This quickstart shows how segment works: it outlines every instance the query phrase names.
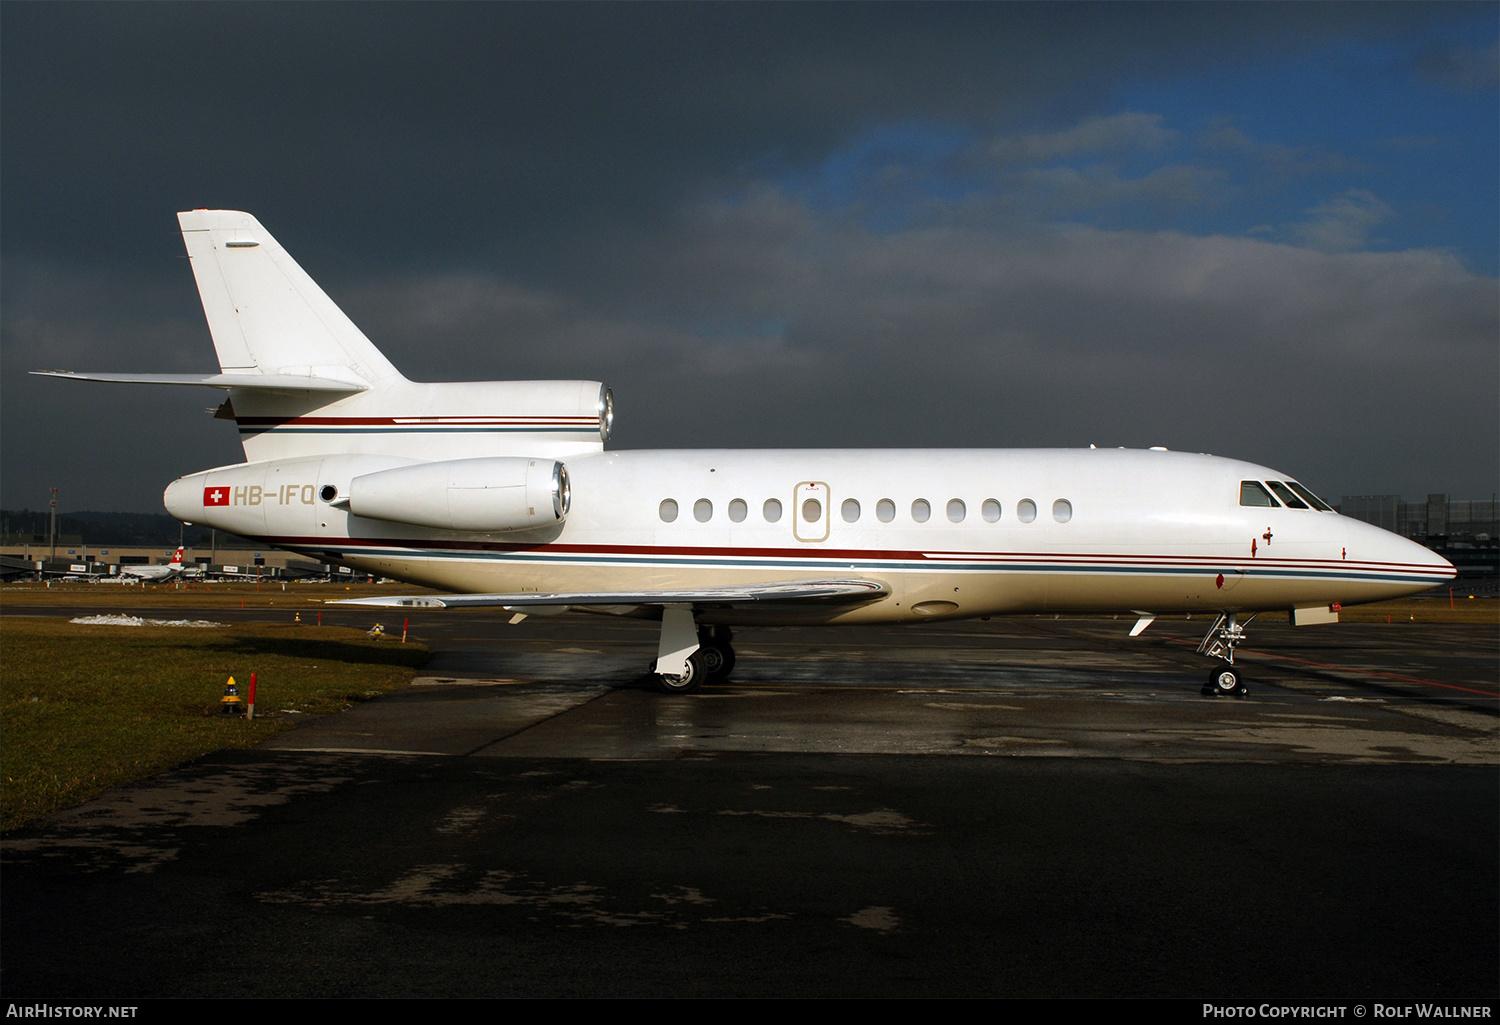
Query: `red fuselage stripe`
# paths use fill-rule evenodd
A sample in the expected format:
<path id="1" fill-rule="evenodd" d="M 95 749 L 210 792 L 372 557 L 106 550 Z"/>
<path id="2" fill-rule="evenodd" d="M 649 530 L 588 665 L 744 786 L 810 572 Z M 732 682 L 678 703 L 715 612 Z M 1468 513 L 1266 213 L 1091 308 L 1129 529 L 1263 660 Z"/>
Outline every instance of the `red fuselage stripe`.
<path id="1" fill-rule="evenodd" d="M 318 425 L 353 426 L 477 426 L 495 425 L 518 426 L 532 425 L 543 426 L 598 426 L 598 417 L 582 416 L 502 417 L 491 416 L 457 417 L 333 417 L 329 416 L 263 417 L 243 416 L 235 419 L 239 425 L 249 426 Z"/>

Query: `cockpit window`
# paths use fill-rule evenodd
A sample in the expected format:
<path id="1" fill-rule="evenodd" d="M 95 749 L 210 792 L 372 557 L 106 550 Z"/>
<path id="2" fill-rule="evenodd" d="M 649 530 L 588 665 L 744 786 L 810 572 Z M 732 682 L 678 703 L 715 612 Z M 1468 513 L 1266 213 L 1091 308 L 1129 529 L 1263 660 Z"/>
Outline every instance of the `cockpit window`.
<path id="1" fill-rule="evenodd" d="M 1288 508 L 1297 509 L 1306 509 L 1310 507 L 1304 502 L 1284 484 L 1278 481 L 1266 481 L 1268 485 L 1275 494 Z"/>
<path id="2" fill-rule="evenodd" d="M 1284 483 L 1310 504 L 1315 509 L 1322 511 L 1333 511 L 1331 507 L 1326 504 L 1301 484 L 1295 481 L 1286 481 Z"/>
<path id="3" fill-rule="evenodd" d="M 1240 506 L 1271 507 L 1276 507 L 1278 504 L 1260 483 L 1256 481 L 1241 481 Z"/>

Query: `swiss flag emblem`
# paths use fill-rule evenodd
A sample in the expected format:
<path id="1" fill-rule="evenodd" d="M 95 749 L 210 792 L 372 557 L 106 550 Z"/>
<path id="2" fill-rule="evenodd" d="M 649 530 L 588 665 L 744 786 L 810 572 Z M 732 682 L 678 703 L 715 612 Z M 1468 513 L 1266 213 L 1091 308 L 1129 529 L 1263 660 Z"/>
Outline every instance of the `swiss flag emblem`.
<path id="1" fill-rule="evenodd" d="M 230 491 L 226 486 L 204 488 L 203 501 L 204 506 L 226 506 L 230 504 Z"/>

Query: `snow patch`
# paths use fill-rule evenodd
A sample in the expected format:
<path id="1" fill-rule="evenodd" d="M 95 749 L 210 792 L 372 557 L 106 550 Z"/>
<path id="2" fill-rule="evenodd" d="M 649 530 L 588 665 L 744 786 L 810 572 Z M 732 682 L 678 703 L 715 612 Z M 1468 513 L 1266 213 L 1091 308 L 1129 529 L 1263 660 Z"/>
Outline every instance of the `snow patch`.
<path id="1" fill-rule="evenodd" d="M 147 619 L 128 615 L 96 615 L 70 619 L 73 624 L 94 625 L 129 626 L 135 627 L 146 626 L 167 626 L 201 628 L 219 627 L 225 625 L 214 621 L 181 619 L 177 620 Z"/>

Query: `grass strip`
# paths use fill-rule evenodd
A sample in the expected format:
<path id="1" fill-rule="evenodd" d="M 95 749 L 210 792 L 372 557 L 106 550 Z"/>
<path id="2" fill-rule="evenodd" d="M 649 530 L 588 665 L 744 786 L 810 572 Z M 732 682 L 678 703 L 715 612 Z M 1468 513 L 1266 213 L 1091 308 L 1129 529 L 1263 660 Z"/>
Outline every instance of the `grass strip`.
<path id="1" fill-rule="evenodd" d="M 429 655 L 424 645 L 385 638 L 376 641 L 355 629 L 258 624 L 230 625 L 208 628 L 76 625 L 60 619 L 7 617 L 0 620 L 3 673 L 0 677 L 0 830 L 10 830 L 39 816 L 77 804 L 106 789 L 217 750 L 252 746 L 315 715 L 331 713 L 408 683 Z M 245 700 L 252 672 L 258 675 L 255 721 L 223 715 L 219 706 L 227 679 L 233 675 Z"/>

